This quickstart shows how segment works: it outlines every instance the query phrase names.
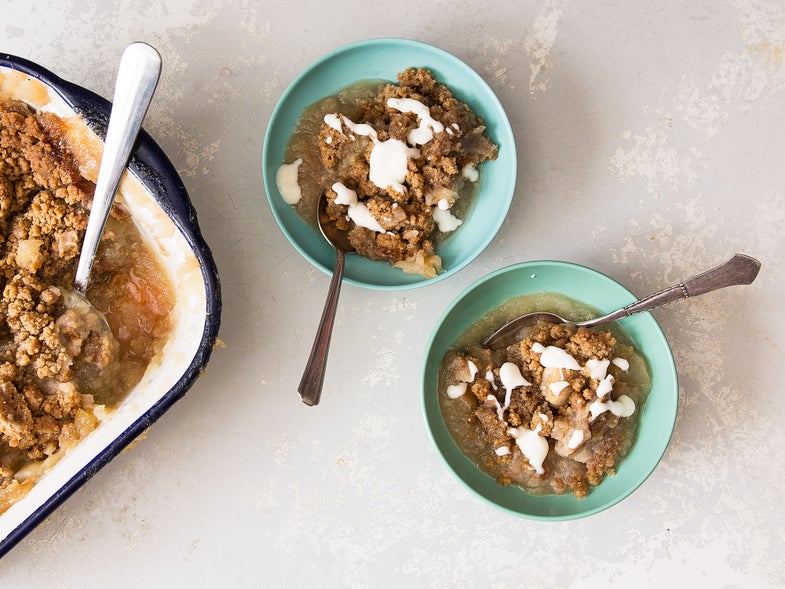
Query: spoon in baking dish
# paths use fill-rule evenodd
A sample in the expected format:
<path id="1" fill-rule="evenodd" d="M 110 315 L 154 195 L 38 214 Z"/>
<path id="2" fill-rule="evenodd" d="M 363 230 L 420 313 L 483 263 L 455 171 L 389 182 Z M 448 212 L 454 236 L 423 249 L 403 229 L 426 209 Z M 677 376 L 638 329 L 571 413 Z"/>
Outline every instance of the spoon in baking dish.
<path id="1" fill-rule="evenodd" d="M 130 153 L 155 90 L 161 72 L 161 57 L 154 48 L 144 43 L 138 42 L 130 45 L 124 50 L 119 66 L 113 101 L 91 209 L 83 241 L 75 277 L 74 290 L 63 292 L 66 307 L 78 313 L 89 327 L 110 336 L 111 331 L 104 315 L 90 303 L 86 296 L 96 252 L 123 172 L 127 164 Z"/>
<path id="2" fill-rule="evenodd" d="M 540 322 L 572 324 L 579 327 L 593 327 L 618 320 L 640 312 L 648 311 L 669 303 L 703 294 L 729 286 L 752 284 L 762 265 L 757 259 L 737 252 L 731 259 L 712 269 L 697 275 L 681 283 L 648 296 L 620 309 L 600 317 L 580 322 L 572 322 L 556 314 L 548 312 L 534 312 L 516 318 L 507 323 L 487 337 L 483 342 L 484 347 L 495 348 L 508 343 L 524 328 Z"/>
<path id="3" fill-rule="evenodd" d="M 124 51 L 120 61 L 111 111 L 91 209 L 85 233 L 75 278 L 76 291 L 84 297 L 88 286 L 95 256 L 120 180 L 128 162 L 131 150 L 149 106 L 159 78 L 161 69 L 161 57 L 155 49 L 145 43 L 137 42 L 129 45 Z"/>
<path id="4" fill-rule="evenodd" d="M 312 406 L 319 403 L 323 384 L 330 342 L 345 265 L 345 254 L 352 253 L 356 251 L 349 241 L 348 235 L 345 231 L 338 229 L 327 213 L 328 198 L 323 191 L 318 200 L 317 223 L 321 232 L 324 237 L 336 251 L 336 262 L 325 305 L 306 367 L 298 387 L 298 391 L 303 402 L 307 405 Z"/>

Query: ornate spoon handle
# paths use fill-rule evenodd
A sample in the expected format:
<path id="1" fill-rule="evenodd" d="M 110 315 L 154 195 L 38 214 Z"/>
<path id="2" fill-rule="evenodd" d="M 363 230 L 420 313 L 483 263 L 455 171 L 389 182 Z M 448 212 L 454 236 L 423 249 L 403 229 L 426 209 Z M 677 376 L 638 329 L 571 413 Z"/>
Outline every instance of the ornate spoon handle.
<path id="1" fill-rule="evenodd" d="M 343 251 L 336 249 L 336 264 L 328 292 L 327 298 L 311 351 L 298 388 L 301 399 L 306 405 L 313 406 L 319 403 L 322 390 L 327 359 L 333 326 L 335 318 L 345 265 L 345 255 Z"/>
<path id="2" fill-rule="evenodd" d="M 762 264 L 756 259 L 743 254 L 737 253 L 731 259 L 712 269 L 692 277 L 681 283 L 653 294 L 605 316 L 582 322 L 576 324 L 580 326 L 592 327 L 623 318 L 638 313 L 650 310 L 683 299 L 700 295 L 729 286 L 751 284 L 756 277 Z"/>

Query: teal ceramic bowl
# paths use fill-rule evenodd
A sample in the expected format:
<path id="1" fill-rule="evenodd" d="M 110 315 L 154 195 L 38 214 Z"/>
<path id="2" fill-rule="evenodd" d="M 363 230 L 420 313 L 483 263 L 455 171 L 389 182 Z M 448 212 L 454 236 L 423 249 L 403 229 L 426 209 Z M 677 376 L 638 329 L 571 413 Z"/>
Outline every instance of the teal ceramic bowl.
<path id="1" fill-rule="evenodd" d="M 669 345 L 661 329 L 650 313 L 638 314 L 620 321 L 619 325 L 629 336 L 648 361 L 652 377 L 652 389 L 643 407 L 636 442 L 613 476 L 609 476 L 582 500 L 570 495 L 533 496 L 514 486 L 500 486 L 461 453 L 444 424 L 437 399 L 438 368 L 446 352 L 461 334 L 487 312 L 516 296 L 541 292 L 558 293 L 595 308 L 603 313 L 609 312 L 635 301 L 636 297 L 620 284 L 597 271 L 571 263 L 548 261 L 536 261 L 518 264 L 501 269 L 480 280 L 463 292 L 448 308 L 439 320 L 428 345 L 422 378 L 422 389 L 425 420 L 433 441 L 448 467 L 467 488 L 489 503 L 509 513 L 536 520 L 557 521 L 586 517 L 613 506 L 636 490 L 653 471 L 667 448 L 675 423 L 678 404 L 678 387 L 676 371 Z"/>
<path id="2" fill-rule="evenodd" d="M 286 145 L 304 109 L 317 101 L 359 81 L 368 80 L 397 80 L 397 74 L 409 67 L 425 67 L 433 71 L 437 80 L 445 84 L 485 122 L 488 136 L 499 146 L 498 159 L 482 164 L 479 189 L 461 227 L 442 243 L 437 250 L 442 259 L 444 271 L 433 279 L 405 273 L 383 262 L 373 261 L 357 256 L 347 256 L 344 281 L 355 285 L 378 289 L 404 289 L 420 286 L 444 279 L 458 271 L 479 255 L 495 236 L 508 211 L 515 187 L 517 157 L 512 131 L 502 105 L 485 81 L 467 65 L 449 53 L 425 43 L 401 39 L 372 39 L 342 47 L 320 59 L 297 77 L 282 96 L 270 119 L 263 147 L 263 172 L 265 189 L 271 210 L 279 226 L 292 245 L 307 259 L 325 273 L 331 274 L 335 264 L 335 253 L 317 230 L 302 219 L 293 207 L 287 204 L 280 195 L 275 180 L 276 171 L 283 162 Z"/>

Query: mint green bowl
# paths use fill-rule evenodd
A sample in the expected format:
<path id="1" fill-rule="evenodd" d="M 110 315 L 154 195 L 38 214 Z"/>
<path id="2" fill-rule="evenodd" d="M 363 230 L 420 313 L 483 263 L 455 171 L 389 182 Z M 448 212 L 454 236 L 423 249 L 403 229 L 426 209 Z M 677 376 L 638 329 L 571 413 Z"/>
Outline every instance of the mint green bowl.
<path id="1" fill-rule="evenodd" d="M 656 321 L 649 312 L 626 318 L 619 323 L 648 361 L 652 376 L 652 389 L 643 407 L 636 442 L 613 476 L 609 476 L 584 499 L 576 499 L 572 494 L 541 496 L 531 495 L 517 487 L 499 485 L 464 456 L 454 442 L 444 423 L 437 400 L 438 368 L 446 352 L 461 334 L 484 314 L 516 296 L 541 292 L 558 293 L 593 307 L 604 313 L 627 305 L 637 298 L 620 284 L 597 271 L 571 263 L 551 261 L 535 261 L 513 265 L 489 274 L 465 290 L 447 309 L 439 320 L 428 344 L 422 379 L 422 388 L 425 420 L 433 441 L 450 470 L 473 492 L 489 503 L 509 513 L 536 520 L 559 521 L 586 517 L 613 506 L 636 490 L 653 471 L 666 450 L 675 425 L 678 403 L 678 386 L 675 366 L 668 342 Z"/>
<path id="2" fill-rule="evenodd" d="M 371 39 L 340 48 L 320 59 L 298 76 L 284 93 L 272 114 L 265 137 L 262 157 L 264 184 L 270 207 L 279 226 L 292 245 L 307 259 L 325 273 L 331 274 L 335 264 L 335 253 L 315 228 L 303 221 L 294 208 L 283 201 L 275 181 L 276 170 L 282 164 L 286 145 L 303 110 L 317 101 L 359 81 L 366 80 L 397 80 L 397 74 L 409 67 L 426 67 L 433 71 L 438 82 L 444 83 L 486 123 L 488 136 L 500 147 L 498 159 L 482 164 L 479 189 L 461 227 L 438 247 L 437 252 L 442 257 L 444 272 L 431 279 L 405 273 L 385 263 L 354 256 L 347 256 L 344 282 L 375 289 L 403 289 L 417 287 L 447 278 L 468 264 L 490 243 L 500 227 L 510 206 L 515 186 L 517 161 L 515 144 L 509 121 L 500 102 L 485 81 L 467 65 L 447 52 L 427 44 L 406 39 Z"/>

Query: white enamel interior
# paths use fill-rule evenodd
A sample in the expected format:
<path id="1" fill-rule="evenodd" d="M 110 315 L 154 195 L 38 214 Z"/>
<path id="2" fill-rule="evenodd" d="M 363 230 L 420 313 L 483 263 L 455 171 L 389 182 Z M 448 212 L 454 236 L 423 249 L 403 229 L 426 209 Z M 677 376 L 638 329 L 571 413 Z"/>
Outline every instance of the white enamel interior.
<path id="1" fill-rule="evenodd" d="M 160 356 L 151 363 L 142 379 L 115 411 L 111 412 L 100 425 L 74 448 L 67 452 L 41 479 L 26 496 L 0 516 L 0 543 L 65 484 L 105 450 L 118 437 L 152 408 L 178 381 L 188 368 L 198 351 L 207 316 L 206 289 L 199 262 L 183 236 L 150 193 L 133 173 L 125 172 L 117 198 L 127 208 L 151 250 L 156 253 L 172 284 L 177 299 L 172 313 L 173 331 Z M 0 67 L 0 98 L 15 98 L 27 102 L 37 109 L 50 111 L 73 122 L 73 132 L 95 155 L 95 160 L 84 165 L 83 175 L 94 182 L 102 145 L 101 141 L 74 112 L 72 108 L 52 89 L 38 80 L 11 69 Z"/>

